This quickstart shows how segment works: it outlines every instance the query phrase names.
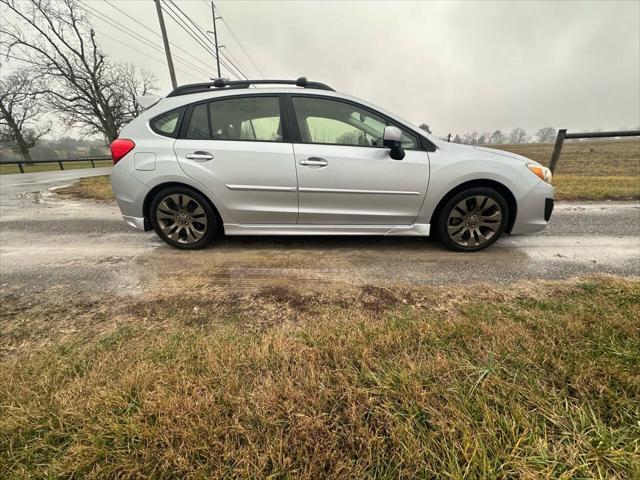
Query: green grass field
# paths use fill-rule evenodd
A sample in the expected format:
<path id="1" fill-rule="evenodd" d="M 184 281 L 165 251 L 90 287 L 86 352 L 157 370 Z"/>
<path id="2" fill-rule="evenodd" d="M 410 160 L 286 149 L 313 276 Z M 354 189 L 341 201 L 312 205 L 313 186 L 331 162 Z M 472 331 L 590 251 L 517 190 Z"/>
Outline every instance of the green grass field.
<path id="1" fill-rule="evenodd" d="M 636 280 L 597 278 L 577 281 L 525 283 L 506 288 L 395 288 L 338 286 L 311 293 L 279 285 L 241 294 L 220 292 L 207 278 L 190 278 L 186 272 L 170 287 L 151 292 L 146 300 L 105 295 L 90 301 L 58 290 L 27 295 L 4 294 L 0 336 L 0 478 L 271 478 L 275 479 L 502 478 L 640 478 L 640 283 Z"/>
<path id="2" fill-rule="evenodd" d="M 47 163 L 45 164 L 23 165 L 25 173 L 30 173 L 48 171 L 60 170 L 58 163 Z M 84 162 L 63 162 L 64 169 L 67 170 L 85 168 L 92 168 L 90 161 Z M 14 164 L 9 165 L 0 165 L 0 174 L 13 174 L 20 173 L 18 166 Z M 107 167 L 112 166 L 112 160 L 96 160 L 94 162 L 96 167 Z"/>

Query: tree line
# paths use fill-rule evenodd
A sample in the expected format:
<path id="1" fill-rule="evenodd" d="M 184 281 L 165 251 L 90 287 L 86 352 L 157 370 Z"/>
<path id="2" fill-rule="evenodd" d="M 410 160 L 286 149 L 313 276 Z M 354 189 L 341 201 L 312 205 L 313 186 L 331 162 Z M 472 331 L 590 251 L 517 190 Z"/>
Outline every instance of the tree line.
<path id="1" fill-rule="evenodd" d="M 556 129 L 552 127 L 544 127 L 539 129 L 534 136 L 530 136 L 523 128 L 517 127 L 507 133 L 497 130 L 493 132 L 479 133 L 477 131 L 460 134 L 451 135 L 445 139 L 455 143 L 474 145 L 497 144 L 517 144 L 537 142 L 540 143 L 549 143 L 555 141 L 557 133 Z M 419 127 L 431 134 L 432 133 L 429 125 L 423 123 Z"/>
<path id="2" fill-rule="evenodd" d="M 142 111 L 136 100 L 136 96 L 149 95 L 155 91 L 156 78 L 150 72 L 139 70 L 132 64 L 116 62 L 106 57 L 99 45 L 85 13 L 76 0 L 0 0 L 0 8 L 12 16 L 12 21 L 7 21 L 7 14 L 0 25 L 0 44 L 4 58 L 19 58 L 23 65 L 0 81 L 0 142 L 21 155 L 25 161 L 31 161 L 30 149 L 51 130 L 51 125 L 41 121 L 45 113 L 69 128 L 78 128 L 80 132 L 89 135 L 100 135 L 109 143 L 116 139 L 121 128 Z"/>
<path id="3" fill-rule="evenodd" d="M 552 127 L 545 127 L 541 128 L 531 137 L 523 128 L 517 127 L 507 133 L 503 133 L 500 129 L 493 132 L 479 134 L 478 132 L 465 133 L 461 136 L 457 133 L 452 141 L 456 143 L 461 143 L 474 145 L 493 144 L 517 144 L 537 142 L 540 143 L 549 143 L 555 140 L 557 133 L 556 129 Z"/>

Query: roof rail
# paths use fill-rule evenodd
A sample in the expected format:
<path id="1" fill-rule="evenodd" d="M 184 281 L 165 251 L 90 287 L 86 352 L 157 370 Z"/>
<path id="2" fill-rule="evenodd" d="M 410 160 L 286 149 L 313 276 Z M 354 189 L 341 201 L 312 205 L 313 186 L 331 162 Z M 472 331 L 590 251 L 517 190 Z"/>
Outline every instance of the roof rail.
<path id="1" fill-rule="evenodd" d="M 250 80 L 231 80 L 223 78 L 217 78 L 212 82 L 189 84 L 177 87 L 166 97 L 172 97 L 196 93 L 206 92 L 212 90 L 249 88 L 251 85 L 266 84 L 272 84 L 295 85 L 304 88 L 310 88 L 333 91 L 335 90 L 324 83 L 307 81 L 306 77 L 301 77 L 296 80 L 270 80 L 266 79 Z"/>

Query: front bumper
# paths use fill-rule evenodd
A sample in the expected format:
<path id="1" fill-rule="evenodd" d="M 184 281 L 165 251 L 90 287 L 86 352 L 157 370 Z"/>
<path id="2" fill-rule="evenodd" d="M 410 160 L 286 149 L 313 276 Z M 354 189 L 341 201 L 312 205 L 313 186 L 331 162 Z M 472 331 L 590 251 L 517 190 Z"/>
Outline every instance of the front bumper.
<path id="1" fill-rule="evenodd" d="M 552 186 L 542 181 L 540 181 L 525 195 L 517 200 L 517 208 L 516 219 L 510 233 L 514 235 L 538 232 L 542 230 L 547 226 L 552 213 L 554 202 L 554 190 Z"/>
<path id="2" fill-rule="evenodd" d="M 552 198 L 546 198 L 545 201 L 544 219 L 548 222 L 552 214 L 554 206 L 554 199 Z"/>

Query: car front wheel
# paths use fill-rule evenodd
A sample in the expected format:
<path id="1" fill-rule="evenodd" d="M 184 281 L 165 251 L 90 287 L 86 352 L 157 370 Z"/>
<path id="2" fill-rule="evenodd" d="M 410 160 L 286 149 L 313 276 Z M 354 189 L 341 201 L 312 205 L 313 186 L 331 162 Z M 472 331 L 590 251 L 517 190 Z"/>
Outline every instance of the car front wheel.
<path id="1" fill-rule="evenodd" d="M 457 251 L 479 251 L 493 244 L 504 232 L 509 216 L 508 206 L 503 196 L 494 189 L 481 187 L 476 187 L 461 192 L 453 196 L 444 206 L 439 216 L 437 228 L 441 240 L 449 249 Z"/>
<path id="2" fill-rule="evenodd" d="M 198 249 L 207 245 L 213 237 L 217 229 L 216 217 L 209 203 L 202 195 L 195 191 L 185 187 L 170 187 L 159 192 L 152 201 L 150 208 L 150 218 L 152 226 L 161 239 L 170 245 L 182 249 Z"/>

